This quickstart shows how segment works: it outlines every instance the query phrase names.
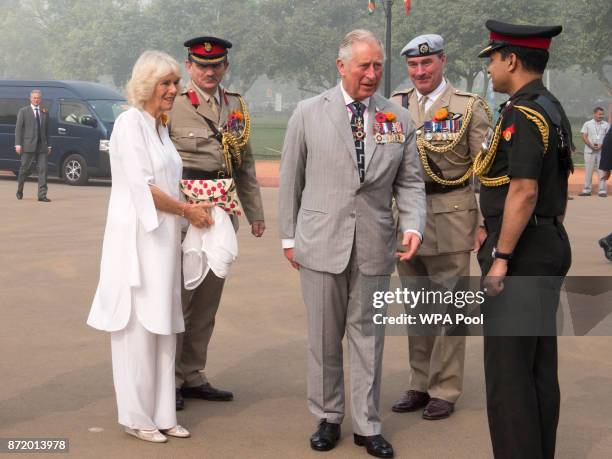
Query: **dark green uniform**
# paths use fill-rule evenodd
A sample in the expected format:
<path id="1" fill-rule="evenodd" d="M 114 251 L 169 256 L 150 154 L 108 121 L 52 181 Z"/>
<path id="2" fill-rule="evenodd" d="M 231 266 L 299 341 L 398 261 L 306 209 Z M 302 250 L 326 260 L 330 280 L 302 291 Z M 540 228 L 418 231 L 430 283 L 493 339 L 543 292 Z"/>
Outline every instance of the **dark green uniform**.
<path id="1" fill-rule="evenodd" d="M 497 297 L 489 297 L 485 303 L 485 329 L 484 348 L 488 416 L 495 458 L 553 458 L 554 453 L 560 401 L 557 373 L 557 348 L 555 318 L 561 283 L 571 264 L 571 252 L 568 237 L 561 222 L 567 204 L 568 175 L 571 164 L 564 144 L 571 143 L 571 128 L 561 105 L 539 79 L 526 85 L 514 94 L 500 110 L 495 159 L 482 180 L 480 204 L 488 235 L 478 254 L 478 259 L 484 277 L 493 263 L 492 250 L 497 244 L 509 186 L 508 179 L 525 178 L 538 180 L 538 196 L 534 212 L 520 237 L 509 262 L 504 291 Z"/>

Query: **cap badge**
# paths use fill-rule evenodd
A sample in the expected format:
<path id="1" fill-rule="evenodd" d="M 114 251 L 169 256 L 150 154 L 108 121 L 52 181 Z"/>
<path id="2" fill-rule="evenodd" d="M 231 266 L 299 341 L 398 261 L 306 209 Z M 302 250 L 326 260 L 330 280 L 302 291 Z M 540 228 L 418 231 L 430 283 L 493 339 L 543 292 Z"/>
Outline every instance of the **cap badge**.
<path id="1" fill-rule="evenodd" d="M 213 48 L 211 43 L 207 42 L 205 43 L 204 44 L 204 50 L 208 53 L 210 53 L 212 49 Z"/>
<path id="2" fill-rule="evenodd" d="M 419 53 L 421 54 L 425 54 L 429 53 L 430 49 L 428 44 L 427 43 L 423 43 L 419 45 Z"/>

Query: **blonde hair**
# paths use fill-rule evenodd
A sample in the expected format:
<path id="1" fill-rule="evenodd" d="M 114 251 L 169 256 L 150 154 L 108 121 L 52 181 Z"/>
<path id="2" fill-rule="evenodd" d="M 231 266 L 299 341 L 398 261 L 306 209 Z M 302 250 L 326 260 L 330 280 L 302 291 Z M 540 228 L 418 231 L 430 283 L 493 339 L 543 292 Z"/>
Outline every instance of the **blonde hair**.
<path id="1" fill-rule="evenodd" d="M 152 98 L 156 86 L 161 78 L 169 74 L 174 74 L 180 78 L 180 67 L 177 61 L 169 55 L 160 51 L 149 50 L 142 53 L 134 65 L 131 77 L 126 86 L 126 95 L 129 103 L 133 106 L 142 109 L 145 103 Z"/>
<path id="2" fill-rule="evenodd" d="M 371 31 L 363 29 L 355 29 L 347 34 L 342 41 L 339 49 L 338 56 L 346 65 L 352 56 L 353 46 L 356 42 L 369 42 L 377 44 L 381 49 L 383 60 L 386 59 L 384 47 L 380 39 Z"/>

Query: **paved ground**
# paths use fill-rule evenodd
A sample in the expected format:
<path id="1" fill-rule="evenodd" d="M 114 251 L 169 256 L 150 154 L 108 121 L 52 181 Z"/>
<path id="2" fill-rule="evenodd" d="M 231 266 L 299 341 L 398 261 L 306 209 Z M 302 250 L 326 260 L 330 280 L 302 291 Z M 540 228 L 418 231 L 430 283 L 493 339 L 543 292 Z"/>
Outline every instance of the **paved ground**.
<path id="1" fill-rule="evenodd" d="M 184 458 L 369 457 L 352 444 L 349 416 L 343 426 L 343 438 L 337 449 L 325 455 L 310 451 L 307 440 L 315 425 L 305 405 L 306 337 L 305 311 L 300 299 L 297 276 L 282 259 L 276 227 L 277 189 L 265 188 L 264 194 L 269 230 L 260 241 L 250 236 L 244 229 L 240 231 L 240 258 L 231 271 L 210 351 L 209 375 L 214 384 L 235 391 L 236 401 L 227 404 L 188 400 L 187 409 L 179 414 L 179 421 L 193 432 L 191 440 L 174 439 L 163 445 L 148 444 L 126 436 L 117 424 L 108 335 L 84 325 L 96 284 L 109 187 L 107 183 L 74 189 L 56 181 L 50 184 L 50 205 L 35 201 L 35 182 L 27 182 L 24 201 L 15 200 L 15 178 L 0 176 L 0 252 L 2 259 L 0 274 L 0 344 L 0 437 L 20 436 L 68 437 L 73 458 Z M 451 419 L 435 422 L 423 421 L 417 414 L 393 414 L 389 407 L 405 387 L 408 378 L 406 337 L 387 337 L 383 375 L 382 409 L 385 433 L 401 458 L 491 458 L 484 402 L 481 338 L 468 338 L 465 390 Z M 603 337 L 560 338 L 560 373 L 562 393 L 562 410 L 558 436 L 558 458 L 612 458 L 612 385 L 611 338 Z M 612 264 L 605 261 L 595 241 L 612 230 L 611 198 L 576 198 L 570 202 L 567 224 L 574 250 L 573 275 L 612 275 Z"/>

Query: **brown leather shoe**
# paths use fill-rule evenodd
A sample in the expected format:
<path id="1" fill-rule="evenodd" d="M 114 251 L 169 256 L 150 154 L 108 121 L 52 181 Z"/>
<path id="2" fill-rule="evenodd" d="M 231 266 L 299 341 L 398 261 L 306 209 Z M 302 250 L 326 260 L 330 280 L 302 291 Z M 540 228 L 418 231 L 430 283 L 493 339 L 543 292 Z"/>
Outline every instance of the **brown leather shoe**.
<path id="1" fill-rule="evenodd" d="M 423 418 L 427 420 L 438 420 L 447 418 L 451 415 L 454 410 L 454 404 L 445 400 L 437 398 L 431 398 L 431 399 L 425 408 L 423 412 Z"/>
<path id="2" fill-rule="evenodd" d="M 392 406 L 392 411 L 400 413 L 409 412 L 415 411 L 426 406 L 430 400 L 430 397 L 428 393 L 414 390 L 409 390 L 403 394 L 401 398 Z"/>

